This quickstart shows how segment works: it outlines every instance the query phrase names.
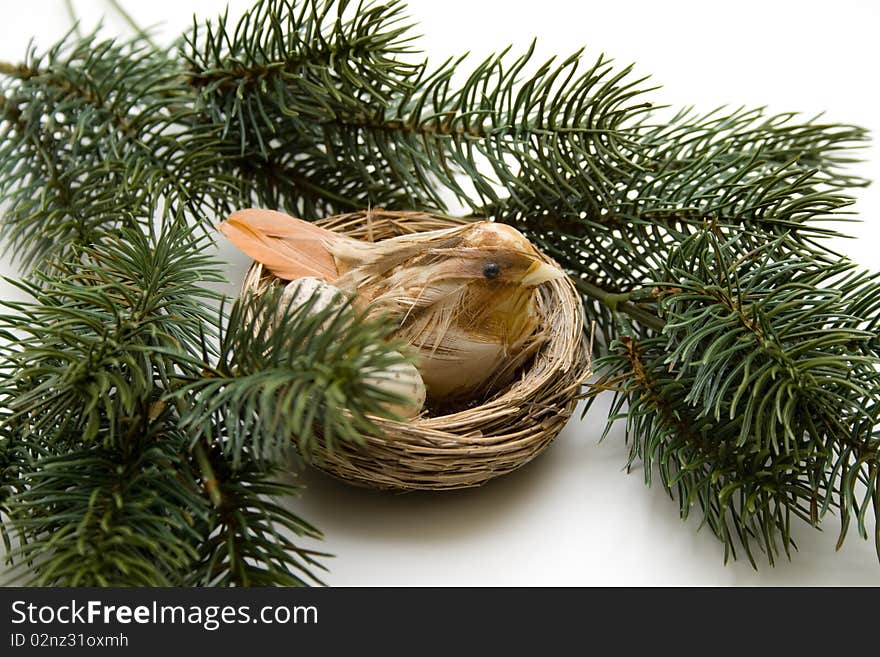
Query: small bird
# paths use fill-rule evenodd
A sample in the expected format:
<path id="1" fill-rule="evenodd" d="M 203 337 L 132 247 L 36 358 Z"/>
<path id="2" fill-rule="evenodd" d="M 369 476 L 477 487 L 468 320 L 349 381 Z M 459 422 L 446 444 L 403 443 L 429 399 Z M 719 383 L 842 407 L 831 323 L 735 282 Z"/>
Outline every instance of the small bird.
<path id="1" fill-rule="evenodd" d="M 466 400 L 492 391 L 510 381 L 514 373 L 544 341 L 536 305 L 536 287 L 565 275 L 561 270 L 546 262 L 521 232 L 505 224 L 483 221 L 456 227 L 395 237 L 371 243 L 354 239 L 273 210 L 246 209 L 234 213 L 218 227 L 231 242 L 281 280 L 317 276 L 353 297 L 356 307 L 367 309 L 370 316 L 385 315 L 398 326 L 392 337 L 411 345 L 417 354 L 416 364 L 425 384 L 429 401 L 438 403 Z"/>

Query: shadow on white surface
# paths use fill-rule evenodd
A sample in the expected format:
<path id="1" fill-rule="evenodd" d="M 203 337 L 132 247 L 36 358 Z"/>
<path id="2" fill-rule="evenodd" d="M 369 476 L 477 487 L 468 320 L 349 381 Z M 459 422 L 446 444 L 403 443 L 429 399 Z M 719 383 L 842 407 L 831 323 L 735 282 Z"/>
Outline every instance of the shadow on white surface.
<path id="1" fill-rule="evenodd" d="M 795 530 L 800 551 L 770 567 L 759 559 L 757 572 L 743 559 L 723 565 L 723 547 L 707 529 L 699 530 L 699 508 L 685 524 L 678 518 L 678 506 L 659 487 L 645 488 L 642 471 L 635 469 L 628 477 L 621 469 L 627 457 L 621 431 L 615 429 L 602 445 L 597 443 L 608 400 L 602 400 L 584 421 L 573 420 L 546 452 L 521 469 L 479 488 L 459 491 L 394 494 L 357 488 L 307 467 L 300 477 L 309 490 L 290 505 L 325 532 L 327 539 L 321 547 L 337 556 L 325 562 L 330 571 L 325 580 L 332 585 L 777 585 L 880 584 L 880 571 L 872 544 L 851 533 L 843 550 L 835 554 L 836 518 L 827 518 L 824 533 L 803 525 Z"/>

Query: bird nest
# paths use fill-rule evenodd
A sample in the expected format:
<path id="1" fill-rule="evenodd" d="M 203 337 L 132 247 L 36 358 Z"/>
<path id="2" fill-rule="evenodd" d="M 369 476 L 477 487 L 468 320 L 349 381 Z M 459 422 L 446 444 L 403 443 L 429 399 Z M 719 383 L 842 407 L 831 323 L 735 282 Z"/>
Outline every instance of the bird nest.
<path id="1" fill-rule="evenodd" d="M 548 330 L 546 341 L 511 384 L 486 400 L 464 408 L 444 410 L 441 415 L 426 408 L 419 417 L 402 423 L 375 417 L 379 435 L 367 436 L 363 445 L 335 444 L 333 451 L 316 448 L 315 466 L 354 485 L 394 491 L 455 489 L 478 486 L 495 477 L 511 472 L 532 460 L 552 442 L 574 412 L 581 386 L 590 372 L 590 355 L 584 337 L 584 315 L 580 297 L 572 281 L 565 277 L 540 286 L 537 307 Z M 428 213 L 373 210 L 329 217 L 316 223 L 326 228 L 361 240 L 376 241 L 401 235 L 458 226 L 467 221 Z M 259 294 L 276 280 L 258 263 L 253 263 L 242 288 Z"/>

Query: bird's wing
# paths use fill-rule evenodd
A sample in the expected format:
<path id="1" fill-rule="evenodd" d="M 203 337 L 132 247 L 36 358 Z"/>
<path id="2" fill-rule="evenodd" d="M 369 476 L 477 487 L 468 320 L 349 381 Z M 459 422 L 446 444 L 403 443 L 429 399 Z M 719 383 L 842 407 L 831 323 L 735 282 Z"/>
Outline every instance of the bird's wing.
<path id="1" fill-rule="evenodd" d="M 334 245 L 354 240 L 307 222 L 276 211 L 261 209 L 246 209 L 235 212 L 224 222 L 219 225 L 219 229 L 231 242 L 245 253 L 264 265 L 270 272 L 281 279 L 290 280 L 302 277 L 317 277 L 332 282 L 340 275 L 336 261 L 331 251 Z"/>
<path id="2" fill-rule="evenodd" d="M 383 278 L 392 270 L 419 256 L 440 248 L 450 248 L 458 244 L 468 226 L 456 226 L 451 228 L 401 235 L 396 237 L 384 239 L 374 243 L 366 243 L 355 240 L 334 243 L 331 249 L 340 269 L 340 275 L 352 272 L 352 281 L 357 283 L 356 288 L 372 279 Z"/>

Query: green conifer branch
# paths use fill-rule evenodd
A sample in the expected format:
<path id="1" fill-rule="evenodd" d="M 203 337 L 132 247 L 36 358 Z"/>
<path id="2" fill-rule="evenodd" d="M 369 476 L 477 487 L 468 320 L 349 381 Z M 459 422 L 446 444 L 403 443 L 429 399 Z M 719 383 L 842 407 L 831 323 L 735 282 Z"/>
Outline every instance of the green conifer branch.
<path id="1" fill-rule="evenodd" d="M 0 66 L 7 77 L 0 86 L 0 109 L 3 113 L 0 174 L 0 190 L 8 204 L 2 223 L 6 251 L 13 251 L 25 268 L 65 260 L 78 247 L 87 246 L 122 228 L 150 229 L 151 218 L 172 222 L 185 215 L 195 223 L 203 220 L 206 209 L 223 205 L 236 187 L 227 175 L 203 176 L 216 163 L 217 153 L 209 148 L 213 135 L 204 129 L 195 135 L 186 123 L 193 113 L 186 96 L 189 88 L 181 84 L 177 62 L 138 39 L 129 42 L 101 41 L 93 34 L 77 41 L 68 36 L 41 55 L 31 52 L 24 64 Z"/>
<path id="2" fill-rule="evenodd" d="M 390 327 L 381 321 L 365 319 L 345 302 L 325 308 L 315 307 L 315 296 L 301 305 L 291 305 L 297 294 L 284 298 L 281 288 L 273 288 L 257 297 L 246 293 L 236 302 L 227 318 L 220 342 L 218 363 L 206 365 L 197 379 L 179 388 L 175 395 L 187 401 L 180 420 L 182 428 L 191 434 L 193 441 L 203 438 L 219 443 L 236 468 L 245 453 L 258 464 L 271 465 L 287 456 L 292 438 L 302 456 L 310 461 L 315 443 L 332 450 L 338 440 L 360 444 L 364 435 L 375 435 L 378 431 L 371 417 L 390 417 L 387 405 L 406 401 L 380 387 L 376 375 L 403 362 L 402 345 L 387 341 Z"/>
<path id="3" fill-rule="evenodd" d="M 664 322 L 663 332 L 648 338 L 621 337 L 598 365 L 605 376 L 599 387 L 614 387 L 618 390 L 611 421 L 624 416 L 633 445 L 630 460 L 643 459 L 649 484 L 652 464 L 657 464 L 663 483 L 679 498 L 683 517 L 692 503 L 699 500 L 707 523 L 735 557 L 735 538 L 755 564 L 754 546 L 765 552 L 771 564 L 781 550 L 790 553 L 792 515 L 817 526 L 829 508 L 840 508 L 843 533 L 851 518 L 857 518 L 859 533 L 867 537 L 866 512 L 880 488 L 873 475 L 880 453 L 874 431 L 877 421 L 875 405 L 880 369 L 868 320 L 852 311 L 876 304 L 880 286 L 876 276 L 858 272 L 850 262 L 821 262 L 799 245 L 782 245 L 783 237 L 758 249 L 744 248 L 751 240 L 723 236 L 717 228 L 709 227 L 684 241 L 669 261 L 657 285 L 658 311 Z M 856 490 L 868 486 L 860 501 Z"/>
<path id="4" fill-rule="evenodd" d="M 35 300 L 5 304 L 11 313 L 0 317 L 0 331 L 7 340 L 0 355 L 0 444 L 3 534 L 14 581 L 45 585 L 301 584 L 312 580 L 319 554 L 292 542 L 282 531 L 315 539 L 320 533 L 272 498 L 299 492 L 296 485 L 270 480 L 281 473 L 281 461 L 266 442 L 267 432 L 241 433 L 239 429 L 253 421 L 253 408 L 238 399 L 252 388 L 244 373 L 259 376 L 265 363 L 285 364 L 296 381 L 305 378 L 295 367 L 306 362 L 321 363 L 325 386 L 336 393 L 298 398 L 304 418 L 314 418 L 322 405 L 354 409 L 355 416 L 338 422 L 336 436 L 356 441 L 355 432 L 369 423 L 356 413 L 378 412 L 377 404 L 399 400 L 364 381 L 359 372 L 380 371 L 395 358 L 377 344 L 386 328 L 333 308 L 316 313 L 307 320 L 295 313 L 274 322 L 275 331 L 254 331 L 251 305 L 241 305 L 227 317 L 211 308 L 215 296 L 202 286 L 218 277 L 216 265 L 205 253 L 205 244 L 181 221 L 153 236 L 132 229 L 81 250 L 76 260 L 37 274 L 37 282 L 18 284 Z M 209 431 L 190 421 L 210 402 L 212 414 L 222 407 L 223 418 Z M 311 421 L 300 420 L 301 450 L 320 439 L 306 433 Z M 215 395 L 206 394 L 220 372 L 234 378 Z M 263 392 L 265 403 L 283 401 L 272 386 Z M 277 310 L 277 297 L 264 299 L 266 313 Z"/>
<path id="5" fill-rule="evenodd" d="M 207 521 L 199 526 L 198 558 L 191 564 L 185 582 L 191 586 L 302 586 L 322 583 L 314 572 L 323 568 L 319 560 L 329 555 L 304 548 L 291 540 L 288 535 L 318 539 L 322 537 L 320 532 L 285 507 L 285 501 L 300 494 L 299 486 L 276 480 L 282 474 L 279 462 L 267 468 L 248 461 L 233 469 L 226 457 L 216 451 L 210 455 L 215 464 L 220 504 L 213 507 Z"/>

